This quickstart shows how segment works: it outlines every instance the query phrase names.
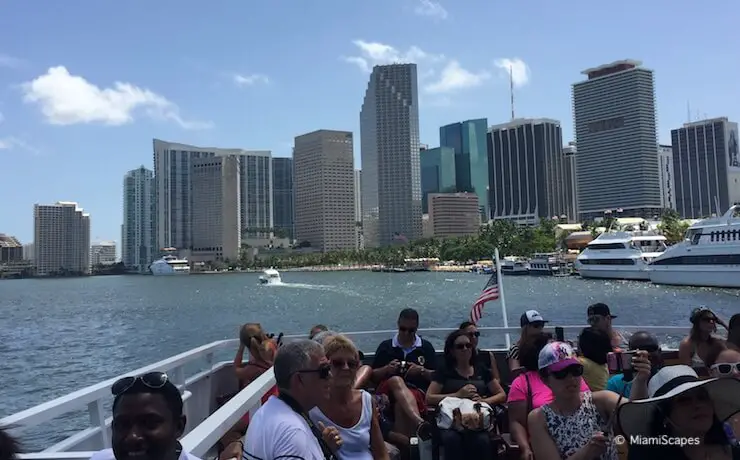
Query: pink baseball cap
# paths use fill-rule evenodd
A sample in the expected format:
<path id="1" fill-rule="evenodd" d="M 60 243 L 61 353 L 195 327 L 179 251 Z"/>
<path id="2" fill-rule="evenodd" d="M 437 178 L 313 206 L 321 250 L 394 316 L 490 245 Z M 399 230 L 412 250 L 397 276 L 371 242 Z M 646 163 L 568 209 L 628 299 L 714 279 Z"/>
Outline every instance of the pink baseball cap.
<path id="1" fill-rule="evenodd" d="M 542 370 L 545 369 L 552 371 L 558 371 L 573 365 L 579 365 L 580 363 L 574 350 L 569 344 L 562 342 L 550 342 L 540 351 L 538 359 L 538 369 Z"/>

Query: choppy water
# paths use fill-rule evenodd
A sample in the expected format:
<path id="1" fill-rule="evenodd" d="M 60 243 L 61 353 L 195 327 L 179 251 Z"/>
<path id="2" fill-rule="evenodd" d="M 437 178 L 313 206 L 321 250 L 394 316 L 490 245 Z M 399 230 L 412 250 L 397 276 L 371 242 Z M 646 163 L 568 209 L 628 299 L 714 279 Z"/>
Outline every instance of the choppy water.
<path id="1" fill-rule="evenodd" d="M 248 321 L 260 321 L 269 331 L 289 333 L 306 332 L 317 321 L 342 331 L 392 329 L 400 308 L 414 307 L 421 313 L 421 327 L 454 327 L 468 316 L 470 307 L 485 283 L 487 277 L 470 274 L 337 272 L 311 273 L 285 272 L 282 286 L 259 286 L 256 274 L 238 274 L 166 277 L 130 276 L 48 280 L 17 280 L 0 282 L 0 417 L 212 341 L 236 337 L 239 326 Z M 526 309 L 535 309 L 558 324 L 585 324 L 585 306 L 598 300 L 609 304 L 621 325 L 688 325 L 689 310 L 704 303 L 726 318 L 740 310 L 739 291 L 731 290 L 662 287 L 646 283 L 534 277 L 505 277 L 505 293 L 510 325 L 517 325 L 519 315 Z M 490 303 L 482 321 L 482 326 L 502 326 L 499 305 Z M 359 343 L 363 349 L 373 348 L 380 338 Z"/>

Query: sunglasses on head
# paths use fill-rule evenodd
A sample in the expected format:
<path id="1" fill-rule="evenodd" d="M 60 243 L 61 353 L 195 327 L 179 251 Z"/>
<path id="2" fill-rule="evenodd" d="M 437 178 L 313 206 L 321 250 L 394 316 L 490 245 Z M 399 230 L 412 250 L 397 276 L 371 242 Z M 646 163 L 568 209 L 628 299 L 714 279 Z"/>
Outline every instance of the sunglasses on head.
<path id="1" fill-rule="evenodd" d="M 415 333 L 417 330 L 417 328 L 415 327 L 408 328 L 408 327 L 399 326 L 398 328 L 399 332 L 404 332 Z"/>
<path id="2" fill-rule="evenodd" d="M 574 364 L 563 369 L 556 371 L 550 371 L 549 373 L 555 378 L 559 380 L 563 380 L 569 376 L 579 377 L 583 375 L 584 369 L 583 365 L 576 365 Z"/>
<path id="3" fill-rule="evenodd" d="M 150 372 L 139 376 L 135 376 L 125 377 L 115 382 L 111 387 L 111 392 L 113 396 L 119 396 L 125 393 L 134 386 L 137 381 L 141 381 L 146 387 L 153 389 L 161 389 L 167 384 L 168 380 L 167 374 L 160 372 Z"/>
<path id="4" fill-rule="evenodd" d="M 325 380 L 330 378 L 331 374 L 331 366 L 328 364 L 321 364 L 318 368 L 314 369 L 310 369 L 302 370 L 297 371 L 298 374 L 317 374 L 320 379 Z"/>
<path id="5" fill-rule="evenodd" d="M 464 334 L 469 337 L 474 337 L 479 338 L 481 334 L 479 331 L 475 331 L 473 332 L 468 332 Z"/>
<path id="6" fill-rule="evenodd" d="M 331 364 L 334 368 L 343 369 L 345 366 L 351 370 L 357 369 L 359 366 L 359 361 L 351 359 L 350 360 L 336 359 L 332 359 Z"/>
<path id="7" fill-rule="evenodd" d="M 460 350 L 467 350 L 472 349 L 472 344 L 470 343 L 458 343 L 454 344 L 455 349 Z"/>
<path id="8" fill-rule="evenodd" d="M 735 373 L 740 374 L 740 361 L 735 363 L 717 363 L 711 366 L 711 369 L 716 370 L 718 374 L 723 375 L 729 375 Z"/>

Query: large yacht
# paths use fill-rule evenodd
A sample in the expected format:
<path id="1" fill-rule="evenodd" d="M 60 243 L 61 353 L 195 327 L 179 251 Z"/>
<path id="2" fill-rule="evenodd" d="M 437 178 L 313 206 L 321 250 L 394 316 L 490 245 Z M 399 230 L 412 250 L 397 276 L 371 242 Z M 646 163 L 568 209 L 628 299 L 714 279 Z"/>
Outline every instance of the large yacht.
<path id="1" fill-rule="evenodd" d="M 650 231 L 627 232 L 619 231 L 615 232 L 604 233 L 589 243 L 577 258 L 575 264 L 576 269 L 582 278 L 637 280 L 650 281 L 649 262 L 657 257 L 666 250 L 665 237 Z"/>
<path id="2" fill-rule="evenodd" d="M 657 284 L 713 287 L 740 288 L 740 218 L 736 216 L 740 209 L 740 205 L 733 205 L 723 216 L 706 219 L 696 223 L 689 227 L 684 241 L 671 247 L 650 263 L 650 280 Z"/>
<path id="3" fill-rule="evenodd" d="M 190 273 L 190 265 L 188 259 L 181 259 L 173 255 L 166 255 L 160 259 L 153 262 L 150 266 L 150 270 L 153 275 L 181 275 Z"/>

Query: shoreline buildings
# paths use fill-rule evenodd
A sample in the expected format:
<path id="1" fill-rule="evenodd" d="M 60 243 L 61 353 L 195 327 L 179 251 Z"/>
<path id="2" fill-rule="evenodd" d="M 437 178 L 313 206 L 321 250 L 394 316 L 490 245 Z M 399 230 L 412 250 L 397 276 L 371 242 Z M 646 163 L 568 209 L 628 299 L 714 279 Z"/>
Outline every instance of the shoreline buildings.
<path id="1" fill-rule="evenodd" d="M 34 204 L 34 260 L 37 276 L 50 276 L 66 274 L 73 275 L 84 275 L 90 273 L 90 216 L 81 209 L 76 202 L 65 202 L 61 201 L 51 205 Z"/>

